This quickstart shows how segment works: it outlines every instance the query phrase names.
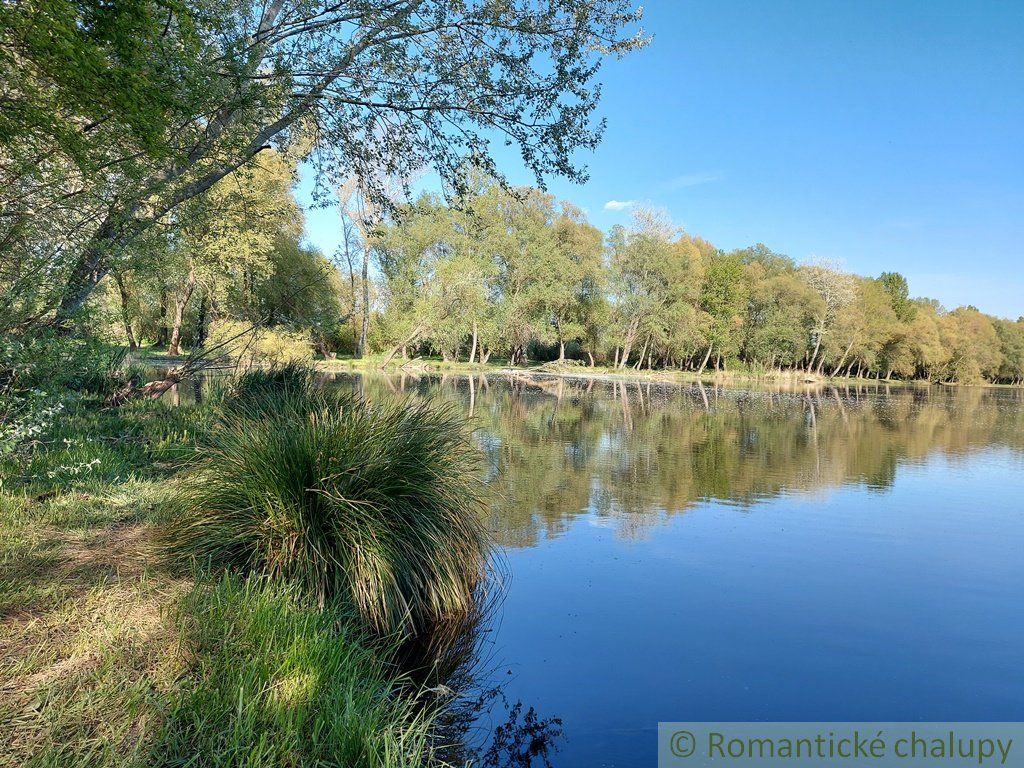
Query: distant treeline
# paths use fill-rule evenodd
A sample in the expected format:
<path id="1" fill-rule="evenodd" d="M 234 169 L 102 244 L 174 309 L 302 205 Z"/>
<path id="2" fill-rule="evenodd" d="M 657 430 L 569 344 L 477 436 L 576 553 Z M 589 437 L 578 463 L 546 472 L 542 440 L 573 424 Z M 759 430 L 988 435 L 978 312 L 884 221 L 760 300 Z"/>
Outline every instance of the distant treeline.
<path id="1" fill-rule="evenodd" d="M 727 252 L 672 225 L 661 212 L 636 209 L 632 224 L 603 233 L 587 221 L 583 210 L 534 188 L 505 189 L 484 174 L 464 173 L 459 195 L 424 194 L 411 203 L 402 203 L 400 180 L 378 180 L 377 185 L 393 189 L 391 202 L 369 195 L 356 177 L 339 189 L 341 246 L 328 257 L 305 242 L 303 210 L 292 195 L 297 159 L 268 151 L 176 210 L 165 228 L 149 231 L 125 247 L 76 320 L 87 331 L 133 347 L 146 342 L 176 353 L 232 338 L 251 324 L 261 327 L 257 339 L 241 338 L 235 351 L 280 358 L 380 353 L 389 358 L 436 354 L 450 361 L 527 363 L 565 358 L 623 369 L 790 371 L 820 375 L 1020 384 L 1024 381 L 1024 321 L 995 318 L 968 306 L 947 311 L 934 300 L 910 297 L 907 281 L 897 271 L 861 278 L 828 263 L 799 264 L 761 244 Z M 6 327 L 45 308 L 47 283 L 25 258 L 6 282 Z"/>
<path id="2" fill-rule="evenodd" d="M 389 357 L 437 354 L 447 360 L 523 362 L 570 358 L 618 369 L 769 372 L 787 371 L 830 376 L 1019 384 L 1024 383 L 1024 321 L 994 317 L 969 306 L 946 310 L 934 300 L 910 297 L 906 279 L 894 270 L 866 279 L 825 262 L 801 264 L 762 245 L 726 252 L 680 229 L 657 211 L 637 209 L 630 227 L 616 226 L 605 234 L 588 222 L 582 210 L 531 187 L 506 188 L 480 173 L 464 173 L 462 193 L 448 198 L 426 193 L 410 204 L 375 200 L 355 178 L 339 190 L 341 247 L 330 258 L 305 244 L 303 213 L 292 193 L 297 160 L 284 154 L 264 153 L 254 162 L 224 177 L 201 198 L 180 207 L 167 227 L 146 232 L 126 248 L 91 297 L 78 322 L 88 330 L 134 346 L 147 341 L 175 353 L 232 337 L 251 324 L 263 329 L 257 339 L 239 342 L 246 352 L 282 357 L 378 352 Z M 36 280 L 27 261 L 14 272 L 7 288 L 8 318 L 35 315 L 46 281 Z"/>
<path id="3" fill-rule="evenodd" d="M 827 262 L 800 264 L 761 245 L 726 252 L 675 227 L 658 211 L 636 210 L 631 227 L 616 227 L 606 236 L 588 222 L 580 209 L 533 188 L 506 190 L 485 180 L 471 178 L 467 190 L 448 205 L 437 196 L 425 195 L 374 230 L 369 241 L 382 275 L 373 345 L 407 355 L 435 351 L 447 360 L 486 361 L 496 355 L 518 364 L 530 359 L 577 359 L 624 369 L 743 369 L 753 371 L 790 370 L 824 375 L 1020 384 L 1024 379 L 1024 319 L 1012 321 L 989 316 L 970 306 L 947 311 L 934 300 L 910 297 L 907 280 L 895 270 L 870 278 L 850 274 Z"/>

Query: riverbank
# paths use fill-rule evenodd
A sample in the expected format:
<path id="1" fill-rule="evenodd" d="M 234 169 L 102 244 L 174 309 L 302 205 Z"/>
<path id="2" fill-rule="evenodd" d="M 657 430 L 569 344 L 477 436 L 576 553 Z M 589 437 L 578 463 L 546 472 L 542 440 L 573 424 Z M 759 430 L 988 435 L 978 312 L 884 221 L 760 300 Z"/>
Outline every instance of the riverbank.
<path id="1" fill-rule="evenodd" d="M 393 362 L 383 367 L 383 356 L 370 356 L 363 358 L 349 358 L 319 359 L 314 362 L 318 369 L 331 373 L 380 371 L 397 374 L 455 373 L 466 375 L 482 374 L 515 377 L 533 377 L 687 385 L 702 384 L 712 386 L 771 386 L 789 389 L 812 389 L 824 386 L 862 387 L 893 386 L 929 386 L 940 383 L 921 380 L 871 379 L 860 377 L 833 377 L 790 370 L 777 370 L 758 373 L 740 370 L 706 371 L 700 374 L 692 371 L 647 369 L 617 369 L 606 366 L 551 362 L 520 366 L 510 366 L 502 361 L 483 364 L 446 361 L 435 358 L 419 358 L 409 361 Z M 1011 385 L 984 383 L 971 385 L 941 382 L 942 386 L 1010 387 Z"/>
<path id="2" fill-rule="evenodd" d="M 327 373 L 385 372 L 394 374 L 421 375 L 425 374 L 498 375 L 510 377 L 530 377 L 685 385 L 701 384 L 713 386 L 769 386 L 787 390 L 811 390 L 825 386 L 860 387 L 924 387 L 931 386 L 997 388 L 1019 389 L 1024 385 L 984 382 L 970 384 L 955 382 L 936 382 L 912 379 L 882 379 L 811 374 L 798 370 L 774 370 L 759 372 L 732 369 L 717 371 L 709 369 L 699 374 L 693 371 L 654 369 L 637 370 L 631 367 L 624 370 L 600 365 L 590 366 L 580 361 L 552 362 L 513 366 L 502 360 L 490 361 L 484 364 L 450 361 L 429 357 L 420 357 L 409 360 L 392 360 L 386 364 L 384 355 L 370 355 L 360 358 L 341 356 L 310 360 L 317 369 Z M 146 365 L 174 367 L 187 361 L 185 356 L 167 356 L 157 350 L 143 349 L 136 353 L 134 359 Z"/>
<path id="3" fill-rule="evenodd" d="M 200 568 L 172 568 L 163 556 L 160 534 L 177 511 L 178 489 L 199 442 L 206 440 L 218 412 L 216 402 L 181 407 L 146 400 L 111 409 L 99 393 L 54 389 L 31 395 L 46 400 L 6 414 L 0 463 L 0 720 L 5 724 L 0 765 L 118 766 L 179 764 L 289 766 L 333 763 L 391 768 L 428 765 L 432 751 L 432 712 L 393 661 L 389 645 L 369 636 L 346 606 L 319 608 L 286 584 L 260 578 L 210 575 Z"/>

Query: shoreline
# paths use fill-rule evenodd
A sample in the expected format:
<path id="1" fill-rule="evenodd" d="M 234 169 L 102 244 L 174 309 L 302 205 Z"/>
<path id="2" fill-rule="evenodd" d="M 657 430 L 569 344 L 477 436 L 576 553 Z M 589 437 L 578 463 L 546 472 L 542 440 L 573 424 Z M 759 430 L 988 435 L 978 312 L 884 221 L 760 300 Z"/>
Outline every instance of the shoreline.
<path id="1" fill-rule="evenodd" d="M 310 362 L 318 371 L 331 374 L 348 373 L 376 373 L 394 375 L 406 374 L 415 376 L 452 374 L 559 379 L 629 383 L 732 385 L 782 386 L 805 389 L 816 389 L 827 386 L 945 387 L 966 388 L 1021 389 L 1024 385 L 983 382 L 972 384 L 927 381 L 923 379 L 867 379 L 863 378 L 819 376 L 798 371 L 785 371 L 762 374 L 734 371 L 723 371 L 699 374 L 691 371 L 615 371 L 606 367 L 559 365 L 552 361 L 528 367 L 513 367 L 493 362 L 451 362 L 427 357 L 381 366 L 381 356 L 360 357 L 313 358 Z M 132 359 L 140 364 L 158 366 L 179 366 L 186 359 L 184 355 L 172 357 L 158 353 L 135 354 Z"/>
<path id="2" fill-rule="evenodd" d="M 936 382 L 919 379 L 873 379 L 857 377 L 834 377 L 804 373 L 800 371 L 784 371 L 761 374 L 738 371 L 722 371 L 700 374 L 690 371 L 666 370 L 614 370 L 604 366 L 570 365 L 548 362 L 526 367 L 495 363 L 448 362 L 432 358 L 417 358 L 397 364 L 381 365 L 383 358 L 379 356 L 360 357 L 317 358 L 310 361 L 315 368 L 326 373 L 370 373 L 419 375 L 446 374 L 503 376 L 508 378 L 523 377 L 593 381 L 652 383 L 678 385 L 688 384 L 766 386 L 774 385 L 811 390 L 827 386 L 924 387 L 1023 389 L 1024 385 L 984 382 L 968 384 L 953 382 Z M 185 356 L 169 357 L 156 352 L 134 353 L 132 360 L 137 363 L 164 366 L 180 365 L 186 360 Z"/>

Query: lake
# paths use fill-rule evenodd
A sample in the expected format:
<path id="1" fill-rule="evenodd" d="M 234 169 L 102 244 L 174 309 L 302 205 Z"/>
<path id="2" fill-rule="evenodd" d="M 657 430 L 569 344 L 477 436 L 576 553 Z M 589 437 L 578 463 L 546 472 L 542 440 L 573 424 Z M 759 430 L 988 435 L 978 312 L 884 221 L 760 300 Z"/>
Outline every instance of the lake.
<path id="1" fill-rule="evenodd" d="M 488 526 L 500 547 L 501 596 L 480 635 L 477 686 L 486 691 L 468 738 L 484 744 L 519 701 L 517 727 L 501 730 L 509 742 L 541 736 L 554 767 L 655 765 L 657 721 L 1024 720 L 1024 395 L 1021 391 L 972 388 L 828 387 L 797 391 L 556 379 L 370 376 L 338 379 L 371 399 L 398 394 L 454 400 L 473 418 L 494 499 Z"/>

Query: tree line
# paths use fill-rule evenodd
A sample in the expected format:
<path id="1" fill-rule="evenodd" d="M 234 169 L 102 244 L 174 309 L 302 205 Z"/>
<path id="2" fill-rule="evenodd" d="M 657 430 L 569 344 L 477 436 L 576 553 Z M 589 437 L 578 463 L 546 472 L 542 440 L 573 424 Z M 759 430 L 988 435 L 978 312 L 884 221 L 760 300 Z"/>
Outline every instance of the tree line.
<path id="1" fill-rule="evenodd" d="M 727 252 L 672 225 L 663 212 L 637 209 L 629 226 L 615 226 L 605 237 L 577 207 L 534 188 L 509 189 L 477 175 L 449 202 L 434 194 L 424 194 L 374 231 L 369 244 L 378 262 L 381 278 L 375 315 L 378 347 L 391 355 L 430 350 L 449 360 L 488 361 L 494 355 L 516 363 L 573 358 L 618 369 L 789 371 L 818 375 L 1020 384 L 1024 379 L 1024 318 L 1013 321 L 989 316 L 968 305 L 948 311 L 932 299 L 911 298 L 906 278 L 892 270 L 873 278 L 857 276 L 827 262 L 801 264 L 760 244 Z"/>
<path id="2" fill-rule="evenodd" d="M 473 363 L 569 360 L 621 370 L 788 372 L 807 375 L 1019 384 L 1024 382 L 1024 322 L 991 317 L 970 306 L 947 311 L 935 300 L 911 297 L 906 279 L 894 270 L 873 278 L 857 276 L 825 261 L 801 264 L 760 244 L 727 252 L 674 226 L 662 211 L 637 209 L 630 224 L 604 233 L 589 223 L 582 209 L 533 187 L 508 188 L 484 173 L 463 169 L 458 194 L 424 193 L 402 204 L 401 183 L 381 181 L 393 198 L 391 205 L 375 204 L 355 176 L 336 190 L 341 246 L 327 257 L 305 241 L 303 211 L 293 195 L 298 158 L 272 151 L 223 178 L 207 194 L 176 211 L 174 226 L 138 239 L 87 302 L 81 322 L 122 344 L 153 344 L 175 355 L 227 337 L 245 323 L 262 326 L 261 351 L 268 357 L 381 354 L 386 362 L 426 355 Z"/>

